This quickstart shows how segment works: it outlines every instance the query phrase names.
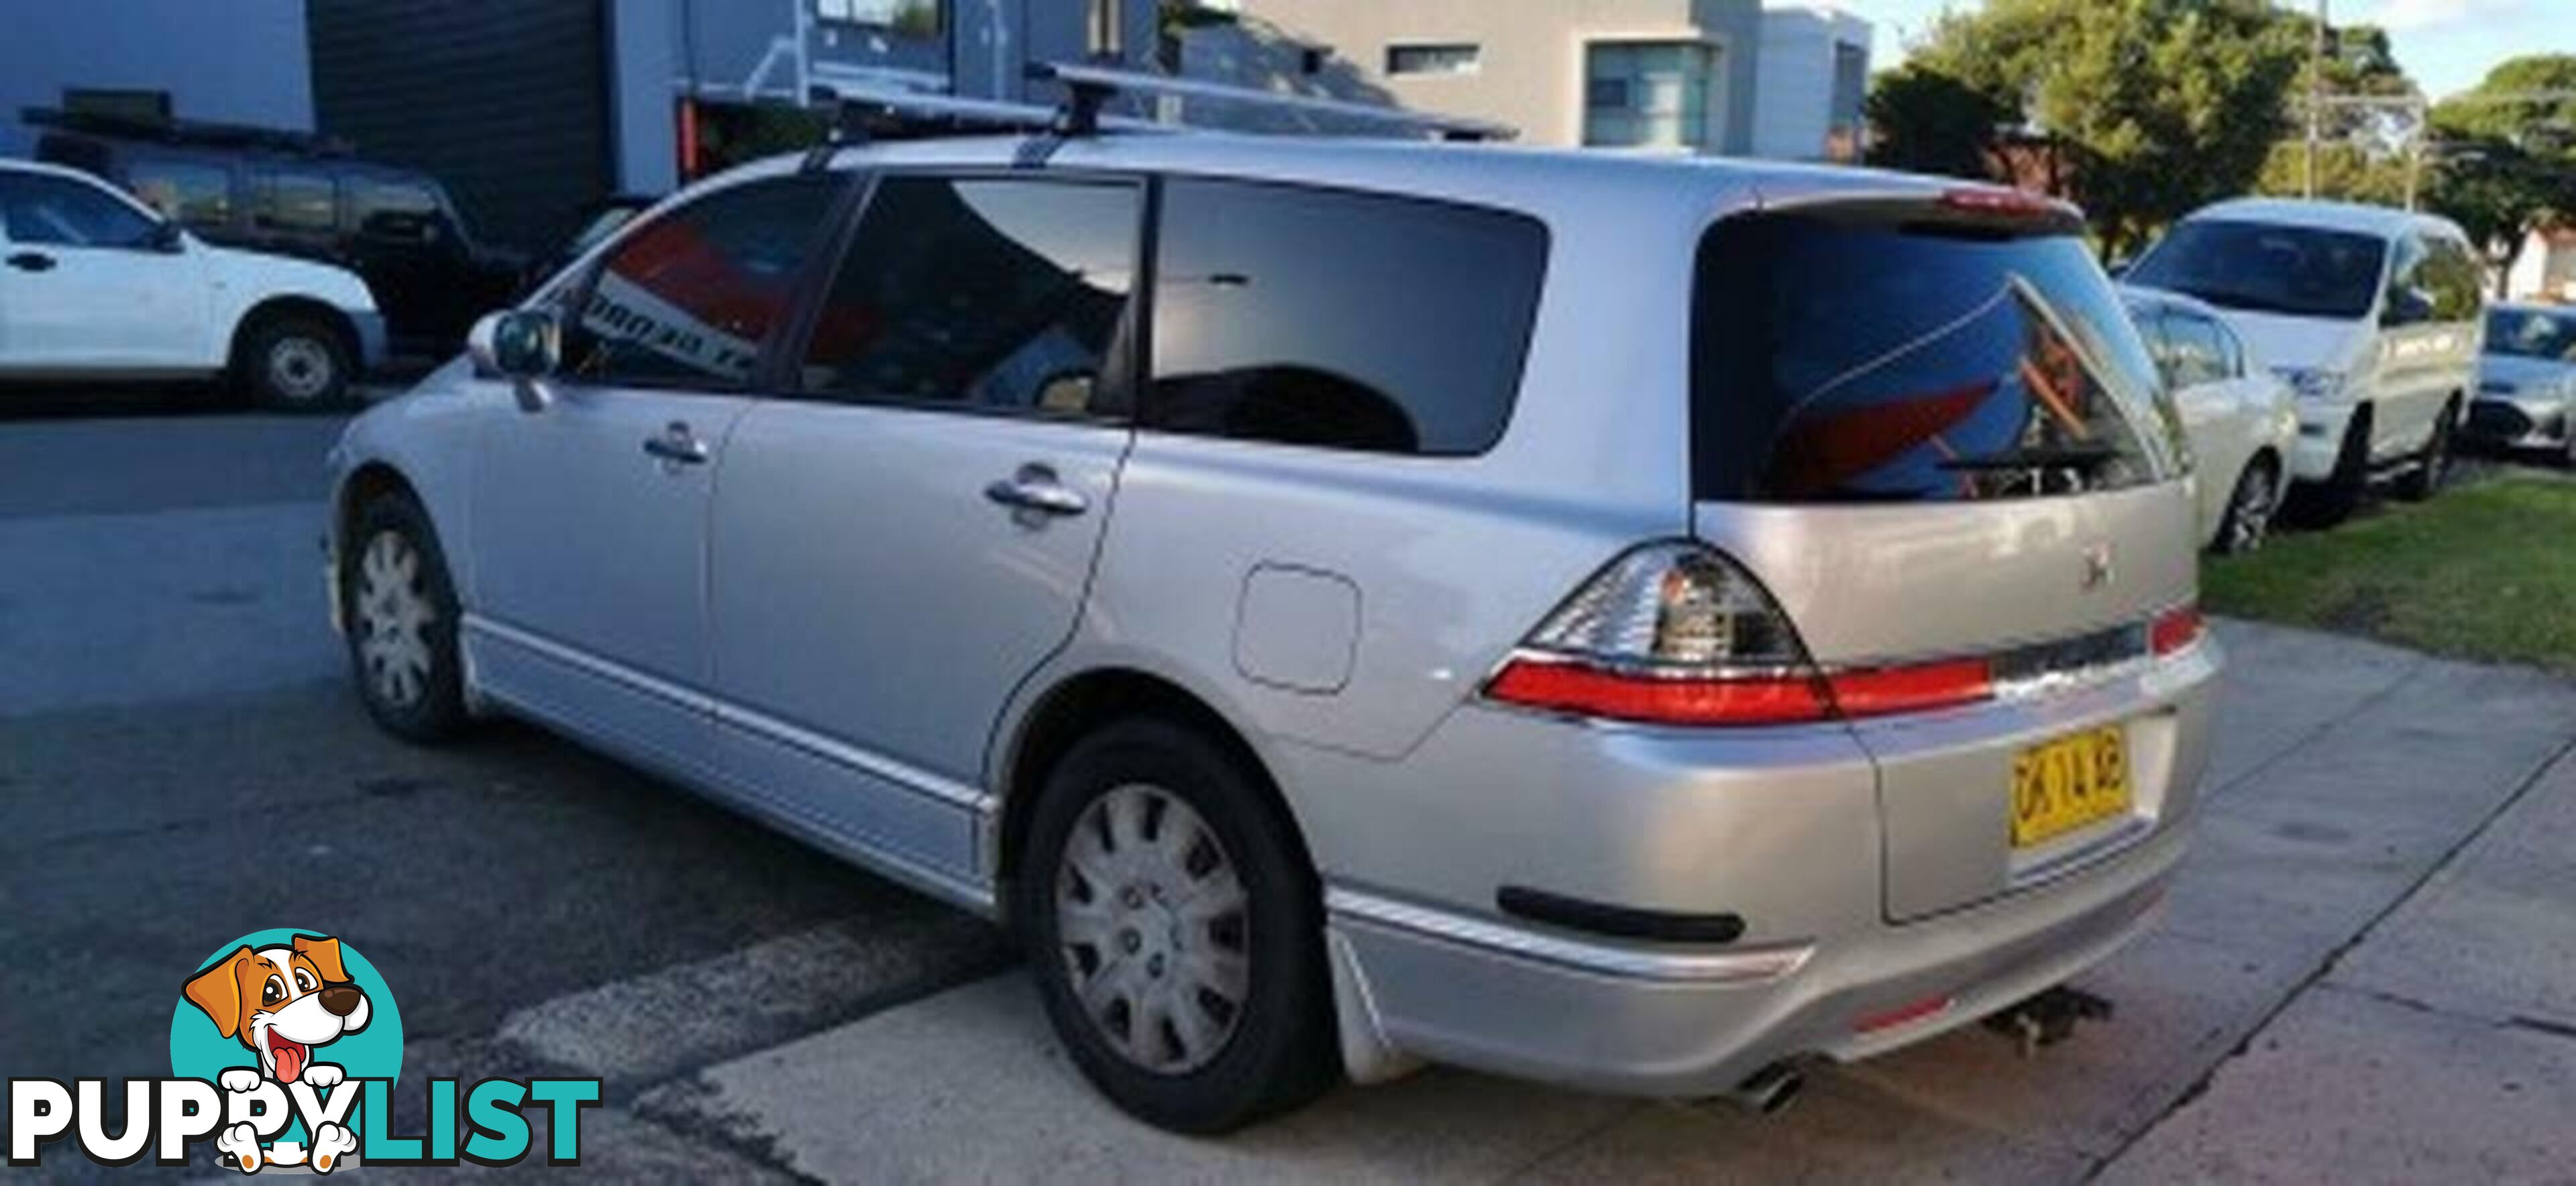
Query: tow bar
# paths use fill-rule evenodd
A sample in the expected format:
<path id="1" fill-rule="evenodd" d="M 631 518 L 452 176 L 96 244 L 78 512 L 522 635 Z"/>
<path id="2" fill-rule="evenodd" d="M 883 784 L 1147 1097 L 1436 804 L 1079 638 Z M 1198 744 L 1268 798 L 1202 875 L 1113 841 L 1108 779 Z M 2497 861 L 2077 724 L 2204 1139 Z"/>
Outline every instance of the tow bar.
<path id="1" fill-rule="evenodd" d="M 2114 1016 L 2113 1002 L 2085 991 L 2061 985 L 2051 988 L 1985 1018 L 1984 1026 L 2016 1042 L 2022 1058 L 2034 1057 L 2039 1048 L 2055 1044 L 2071 1037 L 2079 1021 L 2108 1021 Z"/>

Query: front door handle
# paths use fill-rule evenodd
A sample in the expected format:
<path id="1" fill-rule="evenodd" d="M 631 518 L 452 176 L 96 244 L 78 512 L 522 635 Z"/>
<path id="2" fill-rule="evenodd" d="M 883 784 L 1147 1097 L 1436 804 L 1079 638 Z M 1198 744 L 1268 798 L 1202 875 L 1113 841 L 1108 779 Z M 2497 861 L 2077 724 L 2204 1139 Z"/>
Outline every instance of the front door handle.
<path id="1" fill-rule="evenodd" d="M 644 452 L 662 461 L 668 467 L 703 464 L 709 459 L 710 452 L 706 443 L 695 436 L 689 425 L 685 422 L 673 421 L 661 433 L 646 439 L 642 446 Z"/>
<path id="2" fill-rule="evenodd" d="M 9 255 L 6 262 L 9 266 L 19 270 L 31 272 L 42 272 L 52 270 L 56 265 L 56 260 L 51 255 L 32 251 L 24 251 Z"/>
<path id="3" fill-rule="evenodd" d="M 994 481 L 985 487 L 984 494 L 990 500 L 1018 512 L 1067 517 L 1081 514 L 1088 509 L 1088 500 L 1079 492 L 1061 484 L 1054 470 L 1046 465 L 1035 463 L 1022 466 L 1012 479 Z"/>

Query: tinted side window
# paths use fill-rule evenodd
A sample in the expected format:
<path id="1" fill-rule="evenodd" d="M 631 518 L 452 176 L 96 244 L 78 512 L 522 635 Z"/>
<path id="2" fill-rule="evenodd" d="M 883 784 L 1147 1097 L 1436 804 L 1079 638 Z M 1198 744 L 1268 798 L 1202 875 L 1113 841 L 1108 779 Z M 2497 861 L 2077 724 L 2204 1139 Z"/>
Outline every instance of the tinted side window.
<path id="1" fill-rule="evenodd" d="M 1142 192 L 1132 184 L 895 176 L 880 181 L 822 308 L 802 366 L 802 388 L 822 398 L 960 405 L 979 409 L 1079 413 L 1098 411 L 1135 281 Z"/>
<path id="2" fill-rule="evenodd" d="M 253 220 L 258 226 L 269 229 L 328 233 L 336 228 L 336 187 L 333 177 L 321 173 L 280 171 L 260 175 L 255 181 L 252 205 Z"/>
<path id="3" fill-rule="evenodd" d="M 833 177 L 801 176 L 752 182 L 717 191 L 638 228 L 607 255 L 585 293 L 579 316 L 565 327 L 564 370 L 576 379 L 598 383 L 736 388 L 749 381 L 763 341 L 789 309 L 797 276 L 824 227 L 841 181 Z"/>
<path id="4" fill-rule="evenodd" d="M 223 227 L 229 223 L 232 211 L 232 185 L 230 171 L 222 166 L 193 162 L 144 160 L 135 162 L 129 170 L 129 182 L 136 195 L 167 218 L 193 226 Z"/>
<path id="5" fill-rule="evenodd" d="M 131 206 L 89 184 L 55 176 L 0 173 L 0 219 L 4 219 L 10 239 L 16 244 L 108 248 L 139 248 L 149 243 L 157 224 Z"/>
<path id="6" fill-rule="evenodd" d="M 445 215 L 434 192 L 416 183 L 357 178 L 350 183 L 351 220 L 358 233 L 375 239 L 408 242 L 428 242 L 438 239 Z"/>
<path id="7" fill-rule="evenodd" d="M 2389 272 L 2381 318 L 2384 325 L 2403 325 L 2419 323 L 2429 318 L 2432 297 L 2424 274 L 2427 252 L 2422 242 L 2410 234 L 2397 241 Z"/>
<path id="8" fill-rule="evenodd" d="M 1227 181 L 1174 180 L 1166 189 L 1156 283 L 1153 380 L 1141 415 L 1147 427 L 1256 440 L 1405 454 L 1473 455 L 1492 447 L 1504 430 L 1516 395 L 1543 278 L 1548 239 L 1543 224 L 1514 214 L 1424 201 Z"/>

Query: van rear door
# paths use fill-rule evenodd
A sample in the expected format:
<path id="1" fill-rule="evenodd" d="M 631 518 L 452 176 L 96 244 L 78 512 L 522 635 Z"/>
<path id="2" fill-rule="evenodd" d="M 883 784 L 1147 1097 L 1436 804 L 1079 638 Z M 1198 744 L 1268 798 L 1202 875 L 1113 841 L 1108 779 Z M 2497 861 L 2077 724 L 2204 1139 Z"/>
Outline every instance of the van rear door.
<path id="1" fill-rule="evenodd" d="M 2151 622 L 2196 597 L 2195 518 L 2171 411 L 2142 341 L 2065 207 L 1980 189 L 1966 194 L 1812 200 L 1723 220 L 1707 232 L 1698 255 L 1693 371 L 1694 528 L 1766 584 L 1817 665 L 1829 671 L 1986 659 L 1997 687 L 2037 688 L 2146 657 Z M 1913 918 L 2011 890 L 2034 868 L 2152 825 L 2162 786 L 2134 787 L 2136 807 L 2040 837 L 2013 827 L 2020 764 L 2124 762 L 2129 778 L 2154 783 L 2176 772 L 2170 729 L 2114 723 L 2079 755 L 2045 750 L 2045 741 L 2081 728 L 2065 719 L 1992 705 L 1856 723 L 1879 765 L 1889 915 Z"/>

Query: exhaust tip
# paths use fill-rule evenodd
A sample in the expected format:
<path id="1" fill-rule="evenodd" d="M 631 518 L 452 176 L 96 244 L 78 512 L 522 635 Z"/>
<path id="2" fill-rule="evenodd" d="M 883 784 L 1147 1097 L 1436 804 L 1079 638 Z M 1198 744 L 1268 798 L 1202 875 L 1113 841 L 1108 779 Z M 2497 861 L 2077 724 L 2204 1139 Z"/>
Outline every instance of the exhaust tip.
<path id="1" fill-rule="evenodd" d="M 1730 1103 L 1754 1115 L 1769 1116 L 1776 1115 L 1788 1109 L 1803 1091 L 1804 1076 L 1787 1062 L 1772 1063 L 1756 1072 L 1723 1097 Z"/>

